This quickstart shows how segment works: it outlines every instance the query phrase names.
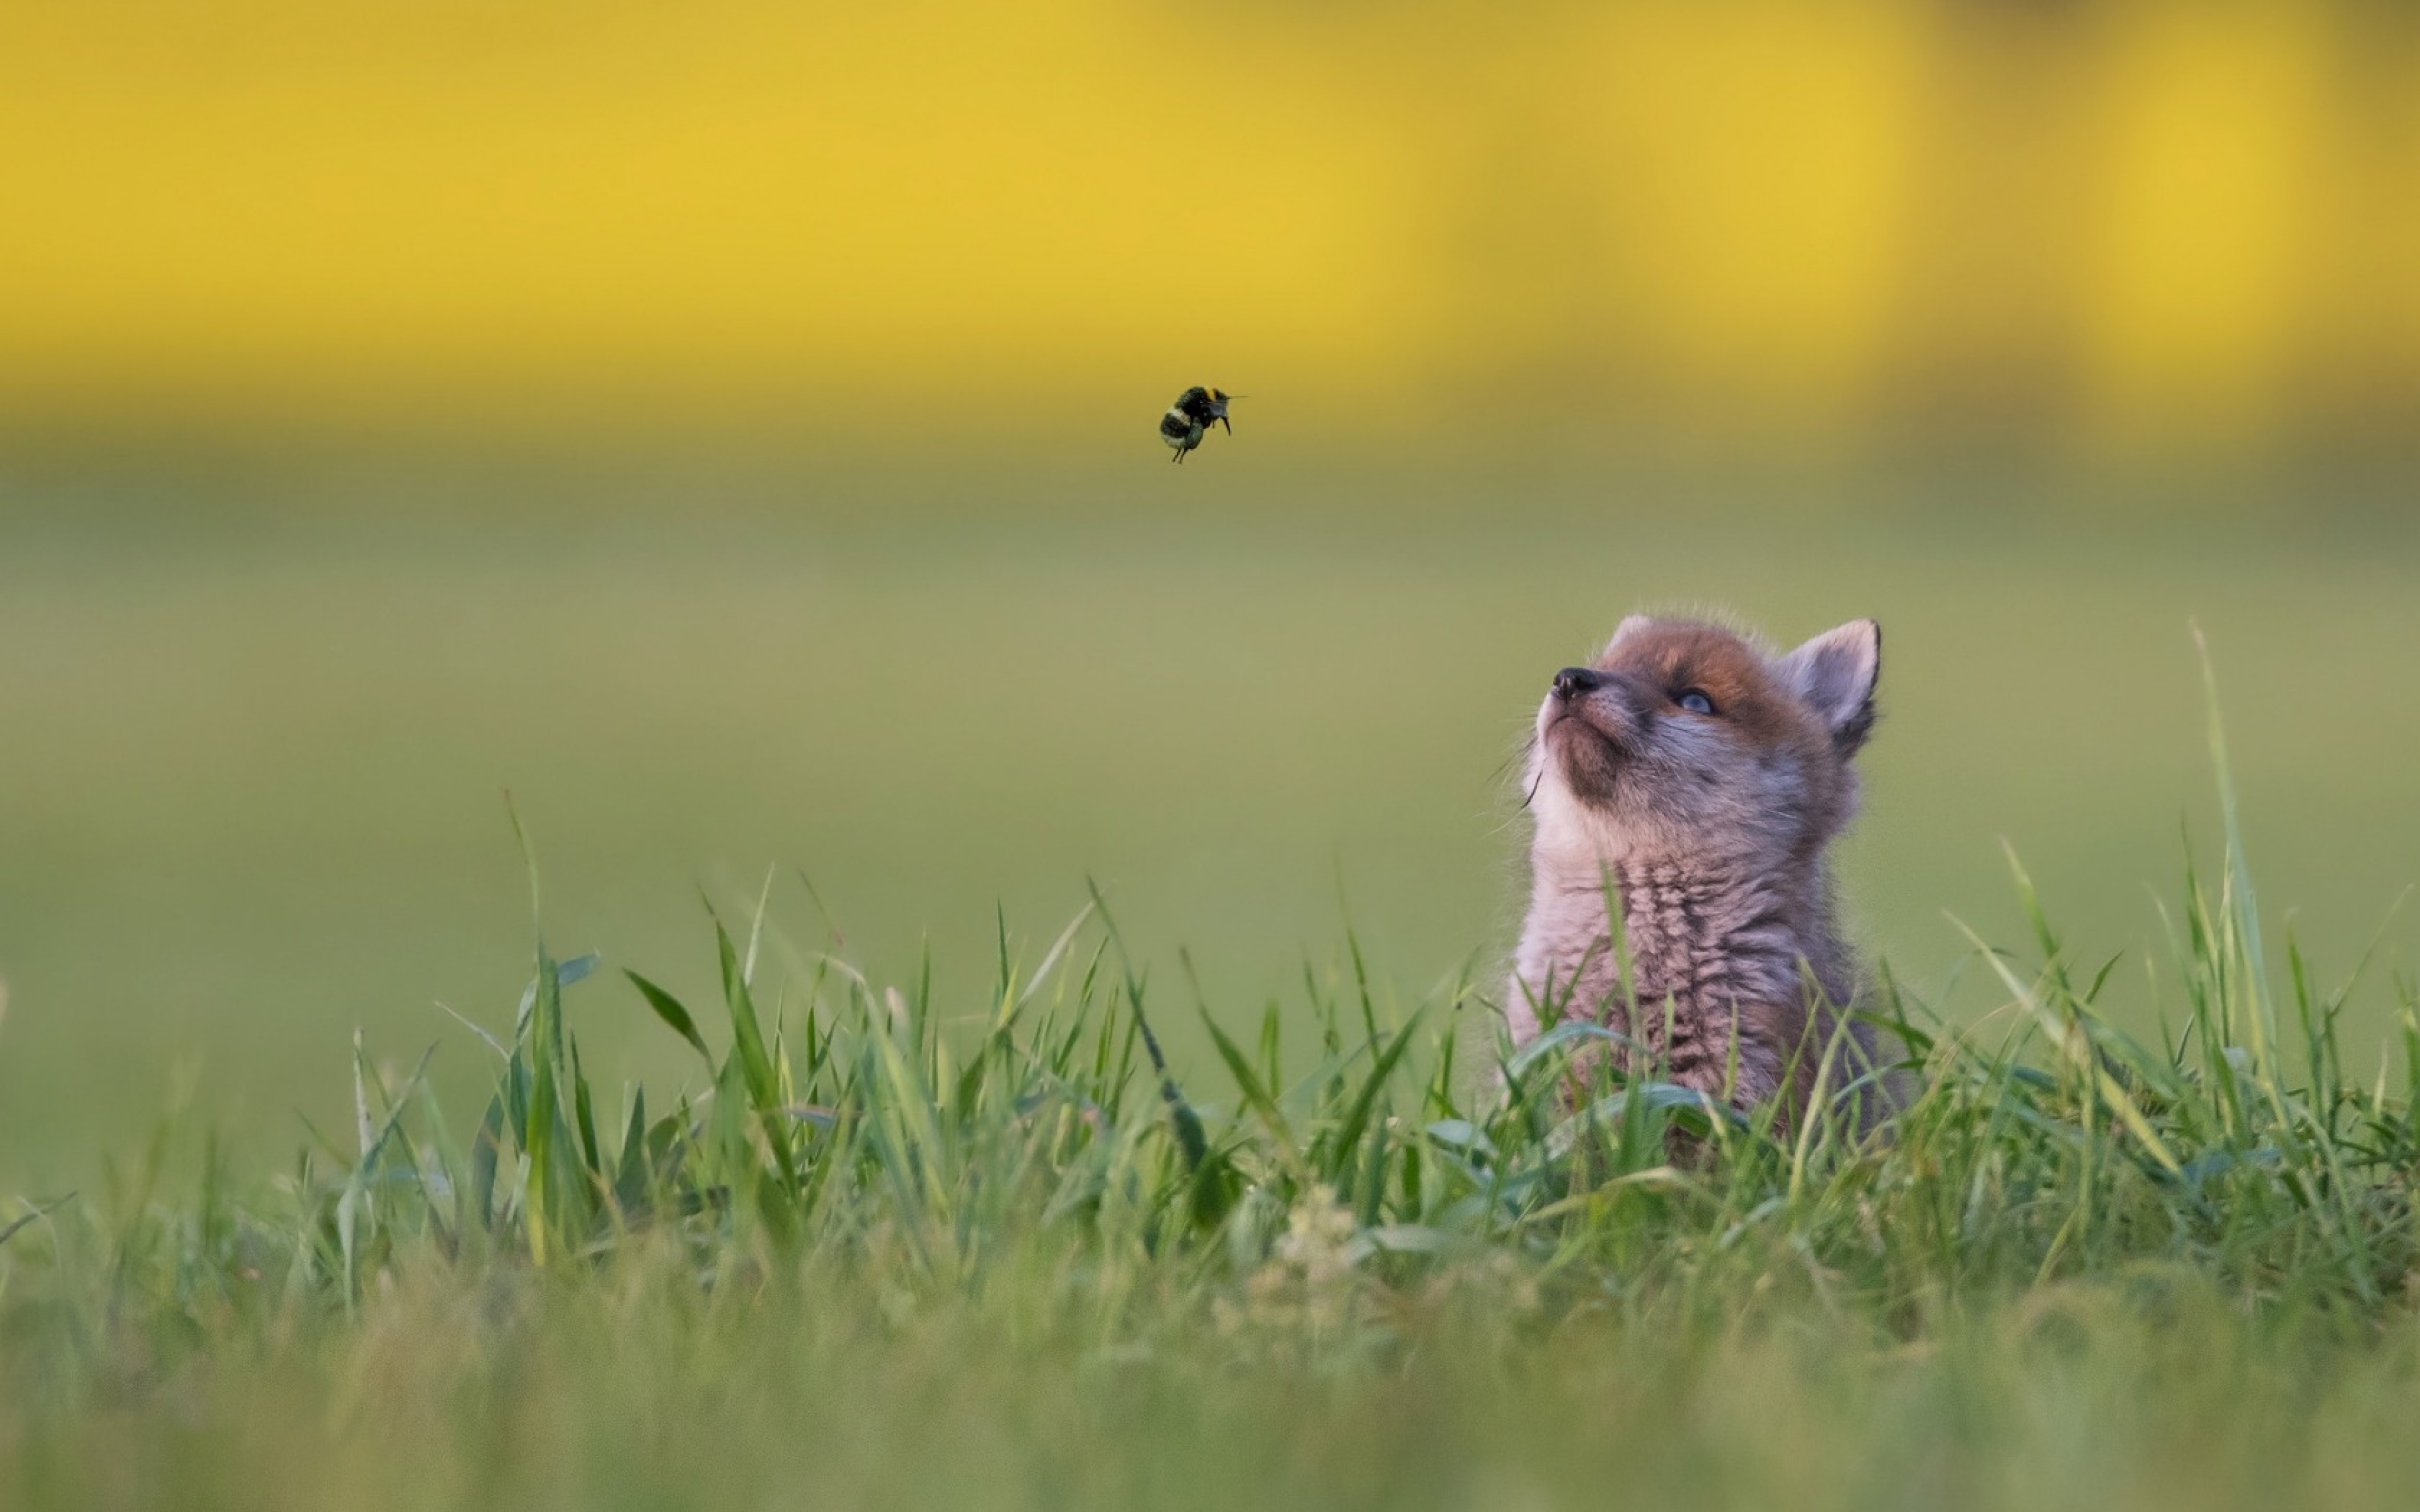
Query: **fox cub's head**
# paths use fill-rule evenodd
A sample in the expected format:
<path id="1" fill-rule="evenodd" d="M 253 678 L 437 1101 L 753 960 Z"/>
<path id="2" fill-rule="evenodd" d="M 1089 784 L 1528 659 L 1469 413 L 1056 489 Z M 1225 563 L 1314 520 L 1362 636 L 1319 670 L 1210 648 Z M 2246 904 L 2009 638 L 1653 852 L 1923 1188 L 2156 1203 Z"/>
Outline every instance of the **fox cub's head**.
<path id="1" fill-rule="evenodd" d="M 1618 860 L 1671 860 L 1770 869 L 1810 858 L 1854 814 L 1857 794 L 1851 763 L 1874 723 L 1881 632 L 1869 619 L 1850 622 L 1780 656 L 1768 656 L 1731 631 L 1709 624 L 1631 616 L 1592 665 L 1558 671 L 1538 716 L 1528 775 L 1540 846 L 1589 868 Z"/>

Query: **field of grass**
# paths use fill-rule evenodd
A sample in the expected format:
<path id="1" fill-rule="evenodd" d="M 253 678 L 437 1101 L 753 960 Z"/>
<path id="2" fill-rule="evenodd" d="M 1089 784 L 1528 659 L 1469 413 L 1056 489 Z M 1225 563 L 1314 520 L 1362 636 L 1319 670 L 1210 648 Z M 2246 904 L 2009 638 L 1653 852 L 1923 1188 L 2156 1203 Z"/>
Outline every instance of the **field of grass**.
<path id="1" fill-rule="evenodd" d="M 520 866 L 501 795 L 514 792 L 546 860 L 556 936 L 695 992 L 699 890 L 734 908 L 773 873 L 778 918 L 898 981 L 930 957 L 945 989 L 982 980 L 998 903 L 1020 931 L 1047 932 L 1101 883 L 1140 956 L 1167 975 L 1184 945 L 1216 1009 L 1245 1020 L 1312 967 L 1334 972 L 1347 924 L 1403 1001 L 1502 948 L 1519 899 L 1517 805 L 1505 771 L 1545 679 L 1638 604 L 1724 604 L 1781 638 L 1872 613 L 1885 625 L 1885 727 L 1868 755 L 1868 812 L 1846 849 L 1842 878 L 1858 933 L 1908 980 L 1935 990 L 1966 948 L 1947 912 L 2001 939 L 2016 932 L 1999 841 L 2013 843 L 2088 953 L 2157 944 L 2149 889 L 2174 883 L 2180 826 L 2212 837 L 2189 620 L 2206 626 L 2234 716 L 2249 842 L 2273 904 L 2329 966 L 2347 966 L 2416 875 L 2420 682 L 2401 673 L 2420 638 L 2420 533 L 2392 516 L 2170 513 L 2044 491 L 1714 489 L 1625 478 L 1260 476 L 1240 448 L 1182 484 L 1078 478 L 1053 489 L 966 471 L 910 486 L 875 478 L 407 481 L 335 467 L 265 483 L 146 480 L 106 494 L 20 480 L 0 500 L 0 1192 L 73 1186 L 178 1087 L 253 1165 L 343 1113 L 329 1076 L 356 1025 L 401 1057 L 445 1039 L 432 1072 L 452 1097 L 473 1095 L 477 1070 L 434 1001 L 476 1012 L 520 977 Z M 676 1074 L 677 1061 L 604 1014 L 589 1044 L 605 1080 Z M 2139 952 L 2112 983 L 2122 1014 L 2142 998 Z M 2389 945 L 2420 944 L 2420 913 L 2403 913 Z M 2355 1048 L 2374 1058 L 2384 1024 L 2362 1021 Z"/>
<path id="2" fill-rule="evenodd" d="M 417 1068 L 392 1073 L 357 1042 L 348 1119 L 267 1184 L 207 1151 L 197 1194 L 162 1197 L 170 1130 L 80 1200 L 16 1214 L 0 1247 L 0 1490 L 12 1507 L 1102 1506 L 1191 1504 L 1486 1508 L 1598 1504 L 1608 1498 L 1866 1507 L 2392 1505 L 2420 1490 L 2406 1425 L 2420 1397 L 2413 1171 L 2420 1163 L 2420 1003 L 2410 981 L 2382 991 L 2398 1053 L 2372 1083 L 2350 1076 L 2339 1031 L 2358 985 L 2327 988 L 2265 936 L 2233 834 L 2175 899 L 2166 1032 L 2139 1039 L 2095 1011 L 2100 988 L 2037 912 L 2029 949 L 1982 956 L 2008 1011 L 1961 1029 L 1897 992 L 1875 1005 L 1922 1067 L 1924 1088 L 1881 1140 L 1819 1116 L 1788 1130 L 1604 1061 L 1575 1101 L 1569 1058 L 1604 1031 L 1566 1023 L 1517 1056 L 1468 1031 L 1484 1000 L 1461 983 L 1400 1011 L 1353 981 L 1286 1004 L 1314 1049 L 1290 1056 L 1277 1008 L 1234 1036 L 1202 1016 L 1219 1071 L 1187 1078 L 1165 1067 L 1153 1026 L 1190 1016 L 1182 992 L 1152 990 L 1097 903 L 1051 941 L 999 936 L 990 982 L 954 994 L 878 985 L 840 957 L 784 950 L 756 917 L 715 923 L 712 1007 L 543 945 L 516 1013 L 478 1029 L 493 1090 L 475 1119 L 452 1118 Z M 692 1065 L 685 1094 L 595 1086 L 579 1046 L 602 997 L 643 1006 Z"/>
<path id="3" fill-rule="evenodd" d="M 21 482 L 0 505 L 0 1506 L 1283 1505 L 1532 1508 L 1635 1497 L 1858 1506 L 2395 1504 L 2420 1488 L 2405 1426 L 2420 1406 L 2412 918 L 2388 911 L 2416 870 L 2420 536 L 2378 516 L 2164 514 L 2037 497 L 1860 501 L 1562 482 L 1404 481 L 1402 498 L 1202 471 L 1186 488 L 870 500 L 835 486 L 656 483 L 633 499 L 283 484 L 279 500 L 152 488 L 101 501 Z M 1886 1143 L 1730 1122 L 1654 1084 L 1602 1085 L 1580 1115 L 1552 1096 L 1568 1041 L 1492 1077 L 1488 1000 L 1517 890 L 1517 810 L 1502 772 L 1545 677 L 1633 607 L 1713 602 L 1792 638 L 1860 613 L 1884 621 L 1885 715 L 1844 881 L 1929 1086 Z M 2223 823 L 2190 619 L 2206 630 L 2227 714 L 2241 825 Z M 505 790 L 537 853 L 543 943 L 532 970 L 530 879 Z M 2023 857 L 2055 930 L 2011 877 L 2001 838 Z"/>

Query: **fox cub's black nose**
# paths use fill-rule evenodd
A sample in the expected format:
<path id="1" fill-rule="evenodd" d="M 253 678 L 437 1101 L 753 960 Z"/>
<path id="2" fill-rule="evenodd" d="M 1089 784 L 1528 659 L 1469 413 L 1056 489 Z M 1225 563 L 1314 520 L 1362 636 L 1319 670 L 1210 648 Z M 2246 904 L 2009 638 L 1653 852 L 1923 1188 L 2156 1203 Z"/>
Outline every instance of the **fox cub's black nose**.
<path id="1" fill-rule="evenodd" d="M 1603 686 L 1607 680 L 1606 675 L 1590 669 L 1580 667 L 1568 667 L 1556 673 L 1551 686 L 1553 696 L 1567 702 L 1576 699 Z"/>

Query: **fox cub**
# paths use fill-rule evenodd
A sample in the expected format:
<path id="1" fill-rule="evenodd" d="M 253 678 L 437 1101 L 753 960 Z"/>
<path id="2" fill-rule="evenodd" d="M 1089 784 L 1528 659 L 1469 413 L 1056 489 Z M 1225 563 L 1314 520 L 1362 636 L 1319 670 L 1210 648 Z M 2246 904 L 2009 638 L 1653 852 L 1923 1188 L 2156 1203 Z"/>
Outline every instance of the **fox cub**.
<path id="1" fill-rule="evenodd" d="M 1870 1026 L 1840 1016 L 1861 991 L 1857 965 L 1836 928 L 1826 849 L 1856 810 L 1855 757 L 1874 725 L 1881 632 L 1872 620 L 1852 621 L 1778 656 L 1714 624 L 1631 616 L 1593 664 L 1558 671 L 1538 715 L 1526 781 L 1534 825 L 1531 898 L 1507 996 L 1508 1026 L 1517 1045 L 1563 1017 L 1586 1017 L 1625 1036 L 1657 1074 L 1746 1109 L 1777 1101 L 1785 1124 L 1807 1103 L 1828 1051 L 1825 1096 L 1870 1076 L 1879 1052 Z M 1888 1090 L 1878 1076 L 1862 1082 L 1859 1122 L 1885 1111 Z M 1607 898 L 1619 901 L 1630 983 L 1608 927 Z"/>

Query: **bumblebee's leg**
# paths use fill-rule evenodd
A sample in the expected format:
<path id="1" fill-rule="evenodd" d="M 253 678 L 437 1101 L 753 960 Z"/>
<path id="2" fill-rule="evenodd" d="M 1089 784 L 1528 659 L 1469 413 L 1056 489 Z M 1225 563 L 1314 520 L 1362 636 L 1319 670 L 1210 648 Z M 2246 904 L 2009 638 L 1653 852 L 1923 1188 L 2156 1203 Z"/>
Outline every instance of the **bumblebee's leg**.
<path id="1" fill-rule="evenodd" d="M 1218 418 L 1222 426 L 1232 437 L 1232 426 L 1227 418 L 1223 415 Z"/>

